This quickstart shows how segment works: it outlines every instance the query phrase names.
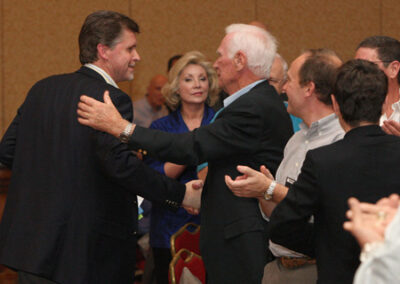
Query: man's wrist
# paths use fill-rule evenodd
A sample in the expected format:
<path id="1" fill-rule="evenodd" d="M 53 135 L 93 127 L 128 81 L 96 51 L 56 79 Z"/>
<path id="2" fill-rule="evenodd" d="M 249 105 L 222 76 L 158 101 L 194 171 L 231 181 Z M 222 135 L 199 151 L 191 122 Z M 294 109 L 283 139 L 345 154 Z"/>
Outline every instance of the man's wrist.
<path id="1" fill-rule="evenodd" d="M 125 120 L 121 120 L 123 121 L 119 124 L 121 126 L 119 127 L 118 128 L 117 132 L 115 132 L 114 136 L 115 136 L 121 140 L 121 142 L 126 143 L 128 143 L 129 139 L 133 132 L 136 125 Z"/>
<path id="2" fill-rule="evenodd" d="M 267 200 L 267 201 L 272 199 L 273 195 L 274 192 L 277 185 L 277 182 L 273 180 L 272 180 L 268 187 L 264 193 L 264 199 Z"/>
<path id="3" fill-rule="evenodd" d="M 382 241 L 378 241 L 368 242 L 363 245 L 360 256 L 360 261 L 363 262 L 373 255 L 383 244 L 383 239 Z"/>

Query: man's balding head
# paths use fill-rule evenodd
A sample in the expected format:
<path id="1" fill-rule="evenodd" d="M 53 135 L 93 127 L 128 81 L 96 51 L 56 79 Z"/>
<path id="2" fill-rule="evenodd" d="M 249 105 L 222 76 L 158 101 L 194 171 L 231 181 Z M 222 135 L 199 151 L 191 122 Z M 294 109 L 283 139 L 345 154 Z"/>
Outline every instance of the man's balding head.
<path id="1" fill-rule="evenodd" d="M 154 109 L 158 109 L 161 108 L 165 101 L 165 100 L 161 92 L 162 87 L 166 84 L 168 80 L 166 76 L 159 74 L 157 74 L 151 79 L 149 84 L 147 88 L 147 98 L 150 104 Z"/>

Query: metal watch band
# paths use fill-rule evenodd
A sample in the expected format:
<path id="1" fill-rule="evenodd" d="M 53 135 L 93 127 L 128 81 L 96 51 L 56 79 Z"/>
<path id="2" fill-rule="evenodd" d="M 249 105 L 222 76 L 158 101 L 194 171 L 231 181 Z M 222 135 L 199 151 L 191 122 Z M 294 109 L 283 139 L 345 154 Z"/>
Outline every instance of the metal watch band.
<path id="1" fill-rule="evenodd" d="M 133 124 L 131 123 L 129 123 L 125 128 L 122 133 L 121 133 L 119 137 L 121 142 L 124 143 L 128 143 L 129 139 L 131 135 L 132 127 L 133 129 Z"/>
<path id="2" fill-rule="evenodd" d="M 276 181 L 272 181 L 269 186 L 267 190 L 265 191 L 264 195 L 264 199 L 267 200 L 271 200 L 276 186 L 277 185 Z"/>

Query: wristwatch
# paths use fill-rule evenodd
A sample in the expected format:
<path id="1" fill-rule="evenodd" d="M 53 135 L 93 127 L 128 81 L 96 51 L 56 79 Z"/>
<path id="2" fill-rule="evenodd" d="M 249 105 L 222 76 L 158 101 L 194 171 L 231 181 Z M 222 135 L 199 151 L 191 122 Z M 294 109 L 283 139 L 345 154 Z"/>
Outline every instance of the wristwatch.
<path id="1" fill-rule="evenodd" d="M 131 124 L 130 122 L 125 128 L 123 131 L 123 132 L 120 133 L 119 138 L 122 143 L 128 143 L 129 139 L 132 134 L 131 134 L 133 126 L 132 122 Z"/>
<path id="2" fill-rule="evenodd" d="M 267 190 L 264 193 L 264 199 L 267 200 L 267 201 L 272 199 L 275 188 L 277 184 L 276 181 L 272 181 L 269 186 Z"/>

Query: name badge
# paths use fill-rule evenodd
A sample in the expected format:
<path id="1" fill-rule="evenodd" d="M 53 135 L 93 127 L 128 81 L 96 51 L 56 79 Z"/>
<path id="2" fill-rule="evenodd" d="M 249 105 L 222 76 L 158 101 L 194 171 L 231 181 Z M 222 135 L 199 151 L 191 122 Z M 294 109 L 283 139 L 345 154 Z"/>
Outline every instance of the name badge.
<path id="1" fill-rule="evenodd" d="M 286 179 L 285 186 L 289 188 L 292 186 L 290 185 L 294 185 L 293 184 L 296 180 L 292 178 L 288 177 Z"/>

